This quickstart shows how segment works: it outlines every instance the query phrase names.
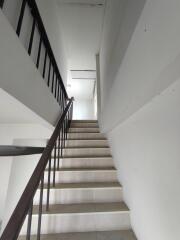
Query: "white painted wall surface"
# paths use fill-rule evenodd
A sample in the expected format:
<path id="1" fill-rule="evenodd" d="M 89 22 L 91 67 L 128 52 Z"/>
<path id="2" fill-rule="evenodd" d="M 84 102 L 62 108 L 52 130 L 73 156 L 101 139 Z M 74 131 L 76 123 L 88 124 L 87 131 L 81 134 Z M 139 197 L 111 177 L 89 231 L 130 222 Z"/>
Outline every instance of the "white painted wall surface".
<path id="1" fill-rule="evenodd" d="M 5 206 L 7 195 L 8 188 L 10 175 L 12 162 L 12 157 L 0 157 L 0 180 L 1 184 L 0 193 L 0 226 L 0 235 L 1 233 L 2 221 L 5 210 Z"/>
<path id="2" fill-rule="evenodd" d="M 2 221 L 2 231 L 6 225 L 8 220 L 12 213 L 32 173 L 36 165 L 40 158 L 40 154 L 36 155 L 16 157 L 0 157 L 0 182 L 2 183 L 2 187 L 0 189 L 0 202 L 1 206 L 0 211 L 0 224 Z M 46 141 L 48 140 L 53 131 L 39 124 L 24 124 L 0 124 L 0 145 L 11 145 L 34 146 L 46 146 Z M 0 229 L 0 235 L 2 232 Z"/>
<path id="3" fill-rule="evenodd" d="M 112 0 L 107 0 L 106 3 L 105 15 L 104 20 L 100 50 L 100 74 L 102 79 L 100 83 L 101 87 L 101 103 L 102 107 L 105 106 L 108 101 L 110 90 L 112 86 L 120 65 L 121 64 L 132 36 L 135 27 L 144 5 L 145 0 L 138 0 L 134 1 L 130 0 L 116 0 L 110 1 Z"/>
<path id="4" fill-rule="evenodd" d="M 180 210 L 179 206 L 180 196 L 179 184 L 180 180 L 180 163 L 179 159 L 180 153 L 179 149 L 180 143 L 180 113 L 179 109 L 180 93 L 180 30 L 179 26 L 180 18 L 180 2 L 177 0 L 147 0 L 143 9 L 123 58 L 118 62 L 114 54 L 111 55 L 111 64 L 109 67 L 110 74 L 113 78 L 105 79 L 101 72 L 101 82 L 106 90 L 102 99 L 107 99 L 102 103 L 104 104 L 101 116 L 101 127 L 102 131 L 107 133 L 115 163 L 118 170 L 118 177 L 123 186 L 125 199 L 131 211 L 132 226 L 139 240 L 159 240 L 180 239 L 179 223 L 180 215 Z M 117 44 L 120 44 L 120 38 L 122 29 L 122 25 L 117 36 Z M 114 75 L 113 61 L 117 66 L 117 70 Z M 117 55 L 121 53 L 120 48 L 115 48 Z M 132 15 L 129 15 L 129 19 L 124 17 L 125 21 L 131 21 Z M 136 5 L 136 1 L 131 1 L 130 7 Z M 116 1 L 107 1 L 112 4 Z M 127 26 L 127 22 L 123 23 Z M 101 51 L 103 51 L 103 45 Z"/>
<path id="5" fill-rule="evenodd" d="M 0 70 L 1 74 L 0 81 L 0 87 L 15 98 L 42 118 L 51 124 L 55 124 L 60 113 L 59 105 L 53 96 L 50 90 L 33 63 L 31 59 L 22 45 L 11 26 L 6 18 L 0 9 Z M 6 105 L 3 106 L 6 107 Z"/>
<path id="6" fill-rule="evenodd" d="M 139 240 L 161 240 L 180 239 L 180 230 L 179 226 L 180 212 L 180 190 L 179 186 L 180 178 L 180 113 L 179 105 L 180 99 L 180 79 L 178 82 L 169 87 L 166 91 L 162 93 L 120 125 L 108 133 L 108 137 L 115 162 L 118 172 L 119 179 L 123 186 L 125 200 L 131 210 L 131 219 L 133 228 Z"/>
<path id="7" fill-rule="evenodd" d="M 67 54 L 67 50 L 65 47 L 65 42 L 63 34 L 59 10 L 59 5 L 58 7 L 57 1 L 41 0 L 36 0 L 45 28 L 55 57 L 63 80 L 66 87 L 68 70 Z"/>
<path id="8" fill-rule="evenodd" d="M 94 101 L 92 100 L 78 100 L 78 99 L 74 101 L 73 110 L 73 119 L 82 120 L 96 119 L 95 118 L 94 109 Z"/>
<path id="9" fill-rule="evenodd" d="M 36 2 L 38 6 L 45 28 L 55 57 L 62 76 L 63 80 L 66 86 L 67 78 L 67 73 L 68 69 L 67 64 L 67 59 L 65 51 L 62 33 L 60 25 L 59 15 L 58 8 L 56 1 L 42 0 L 37 0 Z M 3 11 L 5 15 L 16 32 L 22 1 L 23 0 L 6 0 L 3 7 Z M 29 8 L 27 4 L 26 6 L 23 21 L 20 37 L 20 39 L 25 48 L 28 49 L 30 36 L 31 32 L 30 30 L 32 27 L 33 19 Z M 36 26 L 35 28 L 34 41 L 33 41 L 31 57 L 36 64 L 38 51 L 40 36 Z M 40 64 L 39 68 L 41 73 L 43 72 L 43 66 L 44 62 L 45 50 L 44 44 L 42 44 Z M 49 57 L 48 60 L 49 62 Z"/>

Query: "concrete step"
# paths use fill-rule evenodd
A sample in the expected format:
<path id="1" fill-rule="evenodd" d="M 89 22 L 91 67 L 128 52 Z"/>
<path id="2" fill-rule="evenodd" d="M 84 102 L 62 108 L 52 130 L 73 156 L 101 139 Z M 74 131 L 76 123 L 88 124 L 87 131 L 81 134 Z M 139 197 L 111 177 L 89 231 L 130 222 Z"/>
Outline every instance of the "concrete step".
<path id="1" fill-rule="evenodd" d="M 99 127 L 97 122 L 72 122 L 71 125 L 72 128 L 92 128 L 90 127 L 94 128 L 98 128 Z"/>
<path id="2" fill-rule="evenodd" d="M 92 183 L 70 183 L 56 184 L 55 189 L 54 187 L 53 189 L 51 185 L 50 196 L 50 204 L 64 204 L 81 203 L 104 202 L 102 203 L 111 202 L 116 202 L 123 201 L 122 190 L 122 189 L 121 185 L 117 182 L 94 182 Z M 43 204 L 46 204 L 47 198 L 47 185 L 44 186 L 43 197 Z M 40 189 L 38 189 L 34 199 L 34 204 L 37 205 L 39 204 Z"/>
<path id="3" fill-rule="evenodd" d="M 108 147 L 108 143 L 107 140 L 67 140 L 66 143 L 66 147 L 71 148 L 76 147 L 80 147 L 80 148 L 84 147 L 88 148 L 86 147 Z"/>
<path id="4" fill-rule="evenodd" d="M 42 234 L 60 233 L 71 232 L 101 231 L 122 230 L 130 229 L 130 216 L 128 207 L 122 202 L 116 203 L 96 203 L 66 204 L 50 205 L 50 209 L 47 213 L 44 206 L 43 209 L 41 231 Z M 37 231 L 38 215 L 39 210 L 38 206 L 34 206 L 32 221 L 32 226 L 31 233 L 36 235 Z M 27 217 L 21 231 L 21 235 L 25 235 L 27 230 Z"/>
<path id="5" fill-rule="evenodd" d="M 90 120 L 72 120 L 72 123 L 98 123 L 98 120 L 94 120 L 88 119 Z"/>
<path id="6" fill-rule="evenodd" d="M 137 240 L 132 230 L 118 230 L 116 231 L 109 231 L 83 232 L 66 233 L 56 234 L 43 235 L 41 236 L 41 240 L 82 240 Z M 26 238 L 25 236 L 21 236 L 17 239 L 20 240 L 26 240 Z M 36 240 L 37 238 L 37 236 L 35 235 L 31 237 L 31 240 Z"/>
<path id="7" fill-rule="evenodd" d="M 105 147 L 107 148 L 98 147 L 100 148 L 65 148 L 63 151 L 63 156 L 64 158 L 77 157 L 75 158 L 80 157 L 111 157 L 111 153 L 109 148 Z"/>
<path id="8" fill-rule="evenodd" d="M 92 128 L 86 128 L 80 127 L 82 128 L 76 128 L 70 127 L 69 130 L 70 133 L 84 133 L 82 132 L 87 133 L 99 133 L 99 128 L 95 127 L 97 128 L 90 127 Z"/>
<path id="9" fill-rule="evenodd" d="M 112 167 L 109 167 L 107 168 L 63 168 L 59 170 L 56 170 L 55 175 L 56 183 L 72 183 L 91 182 L 102 182 L 107 181 L 112 182 L 117 181 L 117 176 L 116 169 Z M 44 180 L 45 183 L 49 182 L 48 181 L 48 171 L 45 171 Z M 51 170 L 51 182 L 53 182 L 53 173 Z"/>
<path id="10" fill-rule="evenodd" d="M 72 158 L 64 158 L 60 159 L 60 167 L 65 168 L 71 168 L 69 167 L 76 168 L 94 168 L 109 167 L 113 167 L 114 165 L 112 157 L 88 157 L 84 158 L 82 157 L 78 158 L 74 157 Z"/>
<path id="11" fill-rule="evenodd" d="M 68 139 L 71 140 L 80 140 L 84 139 L 86 140 L 90 139 L 95 140 L 102 140 L 100 139 L 105 140 L 107 139 L 105 137 L 104 134 L 100 133 L 85 133 L 87 132 L 83 133 L 84 132 L 80 133 L 68 133 Z"/>

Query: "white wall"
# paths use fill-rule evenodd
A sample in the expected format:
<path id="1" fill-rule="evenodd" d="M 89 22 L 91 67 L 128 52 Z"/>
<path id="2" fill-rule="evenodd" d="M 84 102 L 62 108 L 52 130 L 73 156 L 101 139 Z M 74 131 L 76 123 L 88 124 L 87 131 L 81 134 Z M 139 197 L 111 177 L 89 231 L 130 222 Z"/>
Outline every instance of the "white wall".
<path id="1" fill-rule="evenodd" d="M 179 185 L 180 179 L 179 171 L 180 167 L 179 161 L 180 129 L 179 121 L 180 115 L 179 109 L 180 83 L 180 43 L 180 30 L 179 26 L 180 18 L 180 2 L 177 0 L 147 0 L 143 9 L 143 2 L 141 1 L 138 6 L 137 1 L 129 1 L 117 35 L 115 48 L 116 54 L 112 54 L 109 60 L 112 64 L 108 68 L 109 74 L 112 78 L 106 78 L 105 71 L 101 65 L 101 85 L 104 96 L 102 96 L 103 106 L 101 117 L 101 128 L 103 132 L 106 132 L 110 143 L 114 160 L 118 170 L 118 177 L 123 186 L 125 199 L 131 211 L 132 226 L 139 240 L 159 240 L 180 239 L 179 225 L 180 213 L 179 203 L 180 197 Z M 117 60 L 116 56 L 121 56 L 121 50 L 123 26 L 128 26 L 128 21 L 132 21 L 133 16 L 136 18 L 135 32 L 131 31 L 131 38 L 121 61 Z M 102 45 L 100 54 L 103 52 L 106 45 Z M 133 10 L 135 15 L 127 15 Z M 116 1 L 107 1 L 111 4 L 115 4 Z M 114 62 L 116 67 L 116 71 L 114 71 Z M 107 59 L 107 54 L 103 56 Z M 106 38 L 107 42 L 111 41 Z M 113 27 L 110 23 L 109 27 Z M 142 12 L 140 16 L 140 9 Z"/>
<path id="2" fill-rule="evenodd" d="M 131 217 L 132 225 L 136 233 L 139 240 L 159 240 L 180 239 L 180 230 L 179 226 L 180 212 L 180 189 L 179 185 L 180 179 L 180 113 L 179 105 L 180 99 L 180 80 L 164 92 L 155 98 L 123 123 L 108 133 L 108 137 L 115 162 L 118 172 L 119 179 L 123 186 L 125 200 L 131 210 Z"/>
<path id="3" fill-rule="evenodd" d="M 22 45 L 11 26 L 6 18 L 0 9 L 0 12 L 0 70 L 1 74 L 0 81 L 0 87 L 15 98 L 42 118 L 51 124 L 55 124 L 60 113 L 60 109 L 58 104 L 44 80 L 41 76 L 39 72 L 36 68 L 31 59 Z M 4 105 L 5 109 L 6 107 L 5 103 Z"/>
<path id="4" fill-rule="evenodd" d="M 102 108 L 105 106 L 107 101 L 108 101 L 109 93 L 120 65 L 122 61 L 130 41 L 135 27 L 144 5 L 145 0 L 138 0 L 134 1 L 130 0 L 116 0 L 110 1 L 112 0 L 107 0 L 106 3 L 105 15 L 104 20 L 100 50 L 100 63 L 101 87 L 101 98 L 102 98 L 101 102 Z"/>
<path id="5" fill-rule="evenodd" d="M 58 8 L 56 1 L 40 0 L 36 0 L 44 24 L 51 46 L 59 68 L 61 74 L 65 85 L 67 81 L 67 73 L 68 69 L 67 64 L 67 59 L 64 47 L 62 32 L 60 26 L 60 22 Z M 22 1 L 23 0 L 16 0 L 12 1 L 10 0 L 6 0 L 4 4 L 3 11 L 5 15 L 16 32 Z M 30 30 L 32 27 L 33 19 L 29 9 L 28 5 L 26 5 L 20 37 L 20 39 L 25 48 L 28 49 L 30 36 L 31 32 Z M 36 64 L 38 51 L 40 36 L 37 27 L 35 29 L 34 39 L 32 49 L 31 57 Z M 43 72 L 43 66 L 45 53 L 45 49 L 44 44 L 42 44 L 40 64 L 39 68 L 41 73 Z M 48 60 L 49 62 L 49 57 Z"/>
<path id="6" fill-rule="evenodd" d="M 67 55 L 67 49 L 65 49 L 65 46 L 63 32 L 61 28 L 61 23 L 59 14 L 59 7 L 56 1 L 55 0 L 51 1 L 47 0 L 36 0 L 42 19 L 53 51 L 55 57 L 63 80 L 66 87 L 68 70 Z"/>
<path id="7" fill-rule="evenodd" d="M 92 100 L 78 100 L 78 99 L 74 101 L 73 110 L 73 119 L 84 120 L 95 119 L 94 108 L 94 101 Z"/>
<path id="8" fill-rule="evenodd" d="M 34 169 L 40 157 L 39 153 L 38 155 L 14 157 L 0 157 L 0 180 L 2 185 L 0 189 L 0 206 L 1 204 L 0 213 L 0 223 L 2 223 L 2 231 L 6 225 L 8 220 L 12 213 Z M 11 145 L 34 146 L 45 146 L 47 140 L 52 135 L 52 130 L 49 129 L 39 124 L 24 124 L 0 124 L 0 145 Z M 2 233 L 1 229 L 0 233 Z"/>

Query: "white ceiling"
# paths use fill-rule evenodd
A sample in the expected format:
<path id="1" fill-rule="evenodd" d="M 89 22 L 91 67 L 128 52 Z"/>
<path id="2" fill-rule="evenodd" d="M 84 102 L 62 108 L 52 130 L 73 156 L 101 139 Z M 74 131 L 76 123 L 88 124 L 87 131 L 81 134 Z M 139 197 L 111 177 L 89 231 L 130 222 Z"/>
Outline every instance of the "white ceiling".
<path id="1" fill-rule="evenodd" d="M 104 5 L 93 5 L 96 4 L 104 4 L 104 0 L 57 0 L 59 8 L 59 12 L 60 22 L 64 37 L 65 46 L 67 53 L 68 61 L 68 65 L 70 70 L 96 70 L 96 65 L 95 56 L 99 51 L 101 35 L 103 22 L 104 10 Z M 94 81 L 91 76 L 89 80 L 87 79 L 89 75 L 87 72 L 79 75 L 77 71 L 76 75 L 76 79 L 69 78 L 68 85 L 71 85 L 71 88 L 68 88 L 68 94 L 73 96 L 77 99 L 92 99 L 93 95 Z"/>

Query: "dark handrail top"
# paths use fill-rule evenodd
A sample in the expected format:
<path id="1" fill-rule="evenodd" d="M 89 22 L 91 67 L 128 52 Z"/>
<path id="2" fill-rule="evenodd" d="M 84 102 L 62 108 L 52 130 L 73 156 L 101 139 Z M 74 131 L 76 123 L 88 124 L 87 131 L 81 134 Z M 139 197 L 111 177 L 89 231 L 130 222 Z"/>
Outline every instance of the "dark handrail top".
<path id="1" fill-rule="evenodd" d="M 61 74 L 60 74 L 58 66 L 53 53 L 50 42 L 48 38 L 47 33 L 44 26 L 42 19 L 39 12 L 38 7 L 35 1 L 36 0 L 27 0 L 27 2 L 32 11 L 32 14 L 36 16 L 36 23 L 37 23 L 41 34 L 43 38 L 43 40 L 48 48 L 49 53 L 50 51 L 51 56 L 51 60 L 53 63 L 56 69 L 56 71 L 58 74 L 58 78 L 60 82 L 60 84 L 65 94 L 65 97 L 68 98 L 68 95 L 65 88 L 64 84 L 62 80 Z"/>
<path id="2" fill-rule="evenodd" d="M 6 145 L 0 145 L 0 157 L 5 156 L 17 156 L 26 155 L 39 154 L 43 152 L 44 151 L 44 147 L 39 147 L 23 146 Z"/>
<path id="3" fill-rule="evenodd" d="M 73 98 L 71 98 L 64 111 L 47 145 L 43 152 L 43 153 L 31 177 L 19 201 L 2 235 L 0 239 L 3 240 L 12 240 L 17 239 L 18 236 L 27 213 L 28 213 L 29 207 L 37 189 L 39 185 L 42 176 L 52 152 L 55 143 L 58 137 L 59 133 L 67 114 L 70 107 L 73 101 Z"/>

